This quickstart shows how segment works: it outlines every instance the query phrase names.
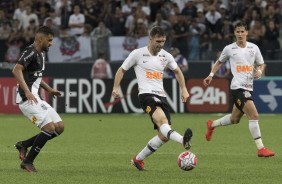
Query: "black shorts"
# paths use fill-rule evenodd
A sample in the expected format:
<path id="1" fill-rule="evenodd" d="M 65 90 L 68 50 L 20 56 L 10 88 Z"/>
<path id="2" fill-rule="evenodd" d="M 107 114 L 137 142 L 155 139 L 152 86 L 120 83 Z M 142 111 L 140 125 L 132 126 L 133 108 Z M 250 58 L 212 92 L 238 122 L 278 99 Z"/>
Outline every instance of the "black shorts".
<path id="1" fill-rule="evenodd" d="M 235 90 L 231 90 L 231 92 L 235 106 L 243 113 L 244 113 L 243 110 L 245 104 L 248 100 L 252 100 L 253 102 L 252 95 L 252 91 L 250 91 L 242 89 L 237 89 Z"/>
<path id="2" fill-rule="evenodd" d="M 169 125 L 171 125 L 170 110 L 169 106 L 167 102 L 166 97 L 162 97 L 157 95 L 151 94 L 141 94 L 137 97 L 139 97 L 139 101 L 141 106 L 144 111 L 145 112 L 150 115 L 152 121 L 154 125 L 154 129 L 158 129 L 158 127 L 154 122 L 152 118 L 152 114 L 153 114 L 157 107 L 157 106 L 161 107 L 164 112 L 166 117 L 168 120 Z"/>

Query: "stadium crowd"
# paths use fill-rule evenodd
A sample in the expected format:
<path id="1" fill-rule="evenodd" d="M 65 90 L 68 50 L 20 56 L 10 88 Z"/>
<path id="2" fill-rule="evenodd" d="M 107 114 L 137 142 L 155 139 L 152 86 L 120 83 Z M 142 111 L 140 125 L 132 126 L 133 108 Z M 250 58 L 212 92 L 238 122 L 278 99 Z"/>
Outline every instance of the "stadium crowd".
<path id="1" fill-rule="evenodd" d="M 15 48 L 5 54 L 5 57 L 0 59 L 11 63 L 16 62 L 18 53 L 24 47 L 33 42 L 35 31 L 39 26 L 44 25 L 51 27 L 57 37 L 72 36 L 92 36 L 108 38 L 110 36 L 127 36 L 140 37 L 148 35 L 148 30 L 153 26 L 158 25 L 165 29 L 167 34 L 167 40 L 165 48 L 170 49 L 171 47 L 178 48 L 181 54 L 188 60 L 204 60 L 211 59 L 212 55 L 223 48 L 227 43 L 231 43 L 234 39 L 233 32 L 233 26 L 239 21 L 245 21 L 249 26 L 249 40 L 259 46 L 265 59 L 273 60 L 277 60 L 281 51 L 280 47 L 281 7 L 281 1 L 277 0 L 1 0 L 0 5 L 0 48 L 9 46 Z"/>

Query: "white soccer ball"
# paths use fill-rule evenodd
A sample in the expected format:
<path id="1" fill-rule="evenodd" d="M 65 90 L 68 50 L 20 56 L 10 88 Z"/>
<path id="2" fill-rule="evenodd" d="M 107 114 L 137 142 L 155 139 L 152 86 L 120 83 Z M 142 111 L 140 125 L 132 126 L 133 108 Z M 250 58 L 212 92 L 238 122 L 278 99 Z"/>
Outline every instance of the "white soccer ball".
<path id="1" fill-rule="evenodd" d="M 180 168 L 185 171 L 189 171 L 193 169 L 197 166 L 197 158 L 195 154 L 191 152 L 187 151 L 183 152 L 178 156 L 177 162 L 179 167 Z"/>

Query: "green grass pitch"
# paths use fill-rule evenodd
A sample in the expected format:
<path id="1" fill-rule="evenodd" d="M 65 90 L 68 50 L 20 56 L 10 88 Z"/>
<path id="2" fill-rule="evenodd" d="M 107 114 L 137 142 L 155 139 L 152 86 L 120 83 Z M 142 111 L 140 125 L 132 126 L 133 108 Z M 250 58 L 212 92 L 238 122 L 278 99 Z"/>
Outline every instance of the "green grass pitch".
<path id="1" fill-rule="evenodd" d="M 282 180 L 281 135 L 282 128 L 281 115 L 260 115 L 260 126 L 264 145 L 276 152 L 276 156 L 269 158 L 257 158 L 257 150 L 248 128 L 248 123 L 246 117 L 242 118 L 241 124 L 217 128 L 211 142 L 207 142 L 204 136 L 206 129 L 206 120 L 221 117 L 216 114 L 172 114 L 173 129 L 182 134 L 187 127 L 191 128 L 194 134 L 191 151 L 197 155 L 198 165 L 194 170 L 187 172 L 180 170 L 177 165 L 177 157 L 184 150 L 181 144 L 171 141 L 145 160 L 145 167 L 147 171 L 141 172 L 129 164 L 131 158 L 143 148 L 156 133 L 153 129 L 150 119 L 146 114 L 61 114 L 65 124 L 65 132 L 59 137 L 48 142 L 36 160 L 35 165 L 38 171 L 37 173 L 27 173 L 20 169 L 19 164 L 18 153 L 14 147 L 14 143 L 38 133 L 39 130 L 22 115 L 1 115 L 0 116 L 0 183 L 57 184 L 145 184 L 185 184 L 189 183 L 198 184 L 259 184 L 263 183 L 280 184 Z"/>

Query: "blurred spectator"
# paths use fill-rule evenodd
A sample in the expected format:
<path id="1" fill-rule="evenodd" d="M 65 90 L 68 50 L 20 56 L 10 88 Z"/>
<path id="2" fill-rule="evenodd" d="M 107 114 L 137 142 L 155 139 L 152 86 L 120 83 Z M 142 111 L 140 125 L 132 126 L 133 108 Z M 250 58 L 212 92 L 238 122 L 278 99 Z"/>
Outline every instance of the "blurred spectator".
<path id="1" fill-rule="evenodd" d="M 163 0 L 149 0 L 149 5 L 151 13 L 150 12 L 150 17 L 149 22 L 154 22 L 156 19 L 157 13 L 161 11 L 158 10 L 160 10 L 163 2 Z"/>
<path id="2" fill-rule="evenodd" d="M 206 28 L 204 24 L 198 23 L 197 23 L 194 18 L 191 22 L 191 25 L 189 27 L 189 31 L 188 48 L 189 52 L 188 53 L 188 59 L 191 60 L 199 60 L 200 56 L 200 36 L 204 33 Z"/>
<path id="3" fill-rule="evenodd" d="M 129 34 L 129 36 L 131 36 L 136 38 L 145 37 L 143 36 L 148 36 L 148 28 L 146 24 L 144 22 L 142 18 L 138 18 L 138 20 L 137 20 L 133 29 Z"/>
<path id="4" fill-rule="evenodd" d="M 105 58 L 105 57 L 104 53 L 99 53 L 98 59 L 93 63 L 91 71 L 91 78 L 94 79 L 96 78 L 101 79 L 112 79 L 113 77 L 110 65 Z"/>
<path id="5" fill-rule="evenodd" d="M 51 8 L 50 2 L 49 4 L 47 1 L 48 0 L 36 0 L 34 6 L 33 5 L 34 13 L 36 13 L 38 15 L 40 14 L 42 10 L 41 9 L 43 6 L 46 12 L 50 12 Z"/>
<path id="6" fill-rule="evenodd" d="M 182 15 L 177 15 L 179 16 L 175 16 L 175 20 L 172 23 L 172 46 L 177 48 L 179 49 L 181 54 L 187 56 L 188 56 L 188 45 L 187 41 L 189 29 L 189 25 L 187 24 L 186 17 Z"/>
<path id="7" fill-rule="evenodd" d="M 27 46 L 28 45 L 29 45 L 33 43 L 33 41 L 36 31 L 38 27 L 36 24 L 36 21 L 32 19 L 31 19 L 27 28 L 24 29 L 23 36 L 25 40 Z"/>
<path id="8" fill-rule="evenodd" d="M 105 56 L 104 56 L 108 61 L 109 57 L 109 38 L 112 34 L 110 30 L 105 26 L 104 22 L 100 21 L 98 27 L 94 28 L 90 35 L 92 38 L 93 42 L 92 47 L 93 45 L 93 57 L 96 58 L 97 58 L 99 53 L 104 53 Z"/>
<path id="9" fill-rule="evenodd" d="M 163 18 L 161 13 L 159 11 L 156 15 L 156 21 L 152 23 L 150 27 L 153 28 L 151 27 L 159 26 L 165 31 L 166 35 L 166 43 L 165 41 L 164 49 L 167 49 L 171 47 L 172 41 L 172 27 L 170 22 L 164 19 Z"/>
<path id="10" fill-rule="evenodd" d="M 185 4 L 185 7 L 182 9 L 181 14 L 188 17 L 193 18 L 195 18 L 197 15 L 197 8 L 194 4 L 194 0 L 187 0 Z"/>
<path id="11" fill-rule="evenodd" d="M 35 21 L 33 23 L 36 25 L 34 26 L 39 26 L 38 16 L 34 13 L 33 14 L 33 10 L 31 6 L 32 5 L 27 5 L 26 8 L 26 14 L 23 14 L 23 29 L 26 30 L 30 25 L 31 20 Z"/>
<path id="12" fill-rule="evenodd" d="M 127 16 L 131 14 L 132 12 L 132 8 L 136 8 L 137 6 L 137 2 L 133 2 L 132 0 L 125 0 L 125 2 L 122 6 L 121 8 L 121 12 L 122 12 L 124 16 Z"/>
<path id="13" fill-rule="evenodd" d="M 230 77 L 231 73 L 230 65 L 229 61 L 226 61 L 226 63 L 225 61 L 214 75 L 215 78 L 224 78 L 229 79 L 231 76 Z M 216 51 L 216 55 L 214 59 L 213 61 L 212 59 L 211 65 L 211 69 L 215 63 L 220 56 L 221 52 L 222 51 L 218 51 L 217 53 Z"/>
<path id="14" fill-rule="evenodd" d="M 18 3 L 17 7 L 14 12 L 13 19 L 15 19 L 19 20 L 21 25 L 23 24 L 23 18 L 26 13 L 24 1 L 20 0 Z"/>
<path id="15" fill-rule="evenodd" d="M 83 6 L 83 12 L 85 16 L 85 24 L 89 24 L 93 27 L 97 27 L 99 19 L 99 17 L 101 13 L 101 9 L 94 5 L 98 5 L 97 4 L 97 0 L 96 1 L 90 0 L 85 0 L 85 2 Z M 95 2 L 96 4 L 94 4 Z"/>
<path id="16" fill-rule="evenodd" d="M 43 25 L 49 27 L 53 32 L 55 37 L 58 37 L 59 35 L 59 26 L 58 28 L 55 24 L 54 26 L 53 19 L 50 17 L 46 17 L 48 18 L 45 18 Z"/>
<path id="17" fill-rule="evenodd" d="M 120 8 L 118 7 L 116 7 L 114 14 L 110 14 L 107 16 L 107 20 L 105 17 L 105 22 L 106 26 L 110 29 L 114 37 L 115 36 L 124 36 L 126 35 L 125 24 L 125 18 L 122 13 Z"/>
<path id="18" fill-rule="evenodd" d="M 2 22 L 1 21 L 0 28 L 0 40 L 7 40 L 9 37 L 12 31 L 11 28 L 10 22 L 7 20 Z"/>
<path id="19" fill-rule="evenodd" d="M 61 19 L 61 26 L 65 28 L 68 28 L 69 23 L 69 19 L 71 14 L 72 9 L 71 8 L 71 0 L 58 0 L 55 6 L 55 11 L 59 16 Z"/>
<path id="20" fill-rule="evenodd" d="M 178 48 L 172 47 L 170 50 L 170 52 L 174 58 L 179 67 L 183 73 L 184 76 L 187 76 L 188 69 L 189 69 L 187 60 L 180 52 Z M 171 78 L 175 78 L 175 76 L 174 72 L 168 69 L 167 70 L 167 74 L 168 76 L 166 77 Z"/>
<path id="21" fill-rule="evenodd" d="M 262 39 L 264 36 L 265 32 L 265 28 L 263 24 L 262 24 L 260 20 L 256 20 L 254 23 L 254 24 L 250 29 L 248 33 L 248 34 L 249 39 L 247 40 L 255 44 L 259 47 L 263 46 L 262 45 Z"/>
<path id="22" fill-rule="evenodd" d="M 49 15 L 52 20 L 53 26 L 58 28 L 59 29 L 61 25 L 61 18 L 56 12 L 54 9 L 51 9 L 49 13 Z"/>
<path id="23" fill-rule="evenodd" d="M 277 55 L 280 50 L 279 35 L 279 29 L 275 26 L 275 22 L 272 20 L 270 21 L 269 21 L 266 27 L 265 36 L 264 34 L 263 48 L 266 48 L 262 50 L 266 51 L 265 52 L 265 59 L 270 59 L 272 60 L 279 59 Z"/>
<path id="24" fill-rule="evenodd" d="M 40 6 L 39 8 L 39 12 L 37 13 L 39 24 L 39 26 L 43 26 L 44 22 L 47 17 L 49 17 L 49 12 L 48 12 L 46 7 L 44 6 Z"/>
<path id="25" fill-rule="evenodd" d="M 68 25 L 70 29 L 70 35 L 73 36 L 79 36 L 83 34 L 84 32 L 85 17 L 84 14 L 81 13 L 81 10 L 79 5 L 74 5 L 73 10 L 73 15 L 72 13 L 69 19 L 69 23 Z"/>

